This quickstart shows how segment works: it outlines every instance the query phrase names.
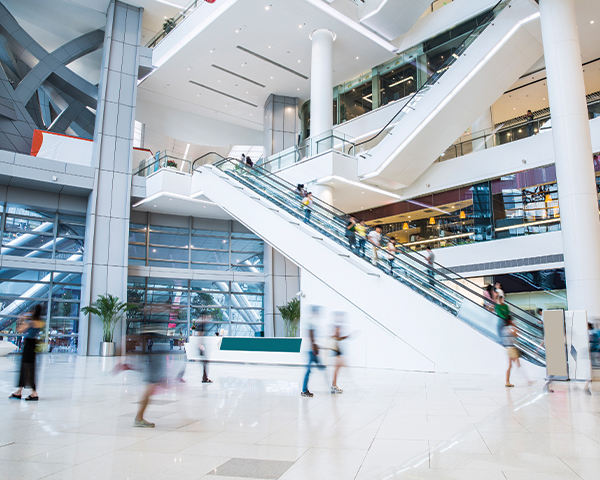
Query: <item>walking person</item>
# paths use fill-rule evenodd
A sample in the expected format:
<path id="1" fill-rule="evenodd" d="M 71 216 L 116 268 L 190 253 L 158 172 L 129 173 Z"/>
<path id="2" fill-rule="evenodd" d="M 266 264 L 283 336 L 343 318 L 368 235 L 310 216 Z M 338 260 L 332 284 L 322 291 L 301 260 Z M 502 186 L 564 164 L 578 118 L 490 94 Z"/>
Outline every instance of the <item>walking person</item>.
<path id="1" fill-rule="evenodd" d="M 494 286 L 494 299 L 497 304 L 501 295 L 504 299 L 505 294 L 504 293 L 502 284 L 500 282 L 496 282 Z"/>
<path id="2" fill-rule="evenodd" d="M 429 283 L 432 287 L 433 286 L 435 285 L 434 278 L 434 268 L 435 256 L 430 246 L 427 246 L 426 249 L 425 257 L 427 261 L 428 267 L 428 274 L 430 278 Z"/>
<path id="3" fill-rule="evenodd" d="M 372 257 L 371 262 L 372 260 L 373 265 L 377 266 L 379 258 L 378 255 L 378 250 L 381 245 L 381 227 L 377 226 L 376 228 L 370 231 L 368 235 L 368 239 L 372 249 Z"/>
<path id="4" fill-rule="evenodd" d="M 311 369 L 313 362 L 318 368 L 322 369 L 326 367 L 320 362 L 319 355 L 319 348 L 316 342 L 317 321 L 319 321 L 321 308 L 318 306 L 311 306 L 311 314 L 307 325 L 310 343 L 310 349 L 308 353 L 309 359 L 301 393 L 301 396 L 306 397 L 313 397 L 314 395 L 308 389 L 308 383 L 311 371 Z"/>
<path id="5" fill-rule="evenodd" d="M 31 387 L 32 393 L 24 400 L 31 401 L 38 401 L 39 397 L 36 389 L 35 378 L 36 353 L 37 337 L 42 328 L 44 323 L 41 319 L 41 305 L 37 304 L 30 314 L 20 317 L 17 323 L 17 332 L 24 334 L 24 341 L 18 385 L 18 389 L 10 395 L 10 399 L 21 399 L 23 388 Z"/>
<path id="6" fill-rule="evenodd" d="M 508 361 L 509 359 L 508 368 L 506 374 L 506 380 L 505 387 L 511 388 L 515 386 L 510 381 L 510 377 L 513 364 L 522 372 L 529 386 L 533 383 L 528 377 L 524 370 L 521 369 L 520 360 L 520 351 L 515 347 L 516 330 L 510 317 L 505 323 L 502 329 L 502 338 L 503 344 L 506 348 L 508 355 Z M 504 305 L 504 297 L 500 297 L 499 301 Z"/>
<path id="7" fill-rule="evenodd" d="M 367 237 L 366 230 L 367 232 L 367 227 L 364 220 L 361 219 L 359 223 L 355 225 L 354 229 L 357 237 L 357 251 L 363 258 L 365 254 L 365 245 Z"/>
<path id="8" fill-rule="evenodd" d="M 350 217 L 346 226 L 345 234 L 349 244 L 350 249 L 353 251 L 355 250 L 356 237 L 355 230 L 356 225 L 356 221 L 355 217 L 351 216 Z"/>
<path id="9" fill-rule="evenodd" d="M 527 128 L 528 136 L 532 136 L 534 133 L 534 116 L 531 110 L 528 110 L 525 117 L 526 117 L 527 123 Z"/>
<path id="10" fill-rule="evenodd" d="M 343 312 L 336 312 L 336 319 L 332 339 L 332 355 L 336 358 L 331 388 L 331 393 L 336 394 L 342 394 L 344 391 L 337 386 L 337 380 L 339 372 L 344 363 L 342 351 L 341 342 L 349 337 L 349 335 L 342 335 Z"/>
<path id="11" fill-rule="evenodd" d="M 312 194 L 310 191 L 304 198 L 302 202 L 302 204 L 304 208 L 304 213 L 305 217 L 304 219 L 304 223 L 309 224 L 310 224 L 313 204 L 313 199 Z"/>

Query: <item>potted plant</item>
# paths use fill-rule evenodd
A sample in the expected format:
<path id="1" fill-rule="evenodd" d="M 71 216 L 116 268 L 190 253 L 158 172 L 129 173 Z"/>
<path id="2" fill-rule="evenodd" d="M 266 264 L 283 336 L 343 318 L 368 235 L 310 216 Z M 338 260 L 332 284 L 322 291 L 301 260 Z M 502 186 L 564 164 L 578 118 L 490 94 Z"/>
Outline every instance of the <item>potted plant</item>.
<path id="1" fill-rule="evenodd" d="M 286 337 L 296 337 L 297 335 L 298 327 L 300 319 L 300 297 L 295 297 L 285 304 L 277 307 L 284 321 L 285 327 L 285 331 Z"/>
<path id="2" fill-rule="evenodd" d="M 172 168 L 177 169 L 177 163 L 173 160 L 167 160 L 166 163 L 166 167 L 168 168 Z"/>
<path id="3" fill-rule="evenodd" d="M 85 315 L 90 314 L 98 316 L 102 320 L 103 326 L 103 340 L 100 347 L 100 355 L 105 357 L 110 356 L 114 356 L 115 352 L 115 344 L 113 340 L 115 325 L 121 317 L 123 313 L 131 309 L 136 308 L 136 306 L 123 302 L 117 297 L 107 293 L 106 295 L 99 295 L 97 300 L 91 305 L 80 309 Z"/>

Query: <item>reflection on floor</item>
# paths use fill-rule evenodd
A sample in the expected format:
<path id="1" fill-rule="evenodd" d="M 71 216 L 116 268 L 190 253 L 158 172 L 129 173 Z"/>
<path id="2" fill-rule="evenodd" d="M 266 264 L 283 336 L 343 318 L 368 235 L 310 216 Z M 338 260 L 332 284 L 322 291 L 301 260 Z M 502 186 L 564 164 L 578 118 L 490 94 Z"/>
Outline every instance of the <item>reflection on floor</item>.
<path id="1" fill-rule="evenodd" d="M 201 384 L 201 364 L 188 364 L 184 383 L 160 391 L 146 413 L 147 420 L 156 422 L 156 429 L 136 429 L 131 426 L 142 386 L 140 374 L 132 371 L 112 376 L 110 372 L 118 360 L 67 356 L 45 356 L 39 368 L 40 403 L 8 400 L 16 375 L 18 357 L 0 358 L 0 477 L 8 479 L 178 479 L 231 479 L 243 477 L 293 479 L 427 479 L 546 480 L 597 479 L 600 468 L 600 391 L 585 396 L 581 384 L 558 384 L 552 394 L 543 394 L 541 378 L 529 388 L 521 377 L 514 376 L 515 389 L 505 389 L 501 371 L 495 376 L 465 376 L 358 369 L 344 370 L 338 383 L 345 393 L 332 397 L 323 372 L 313 372 L 310 386 L 315 398 L 300 398 L 299 391 L 303 373 L 302 368 L 220 364 L 211 365 L 212 385 Z M 177 358 L 172 360 L 174 372 L 181 364 Z"/>

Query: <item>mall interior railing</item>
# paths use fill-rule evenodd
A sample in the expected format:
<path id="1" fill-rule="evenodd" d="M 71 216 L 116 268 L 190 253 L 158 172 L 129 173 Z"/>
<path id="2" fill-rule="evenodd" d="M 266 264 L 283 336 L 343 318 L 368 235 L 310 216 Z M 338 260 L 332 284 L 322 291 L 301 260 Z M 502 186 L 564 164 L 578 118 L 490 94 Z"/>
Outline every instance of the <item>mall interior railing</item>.
<path id="1" fill-rule="evenodd" d="M 534 112 L 533 111 L 534 119 L 529 121 L 523 116 L 516 117 L 490 128 L 464 135 L 447 149 L 438 159 L 438 161 L 445 161 L 472 153 L 478 151 L 509 143 L 533 136 L 543 130 L 551 128 L 549 121 L 551 117 L 549 108 L 545 108 Z M 595 92 L 586 96 L 589 118 L 592 119 L 600 116 L 600 92 Z"/>
<path id="2" fill-rule="evenodd" d="M 375 147 L 374 141 L 381 142 L 391 130 L 390 125 L 401 120 L 409 111 L 414 110 L 416 106 L 427 93 L 455 63 L 468 48 L 485 30 L 510 2 L 510 0 L 501 0 L 471 32 L 442 65 L 412 96 L 389 121 L 385 126 L 372 136 L 351 146 L 347 153 L 352 155 L 356 154 L 357 148 L 366 144 L 370 144 L 369 148 Z"/>
<path id="3" fill-rule="evenodd" d="M 205 3 L 205 0 L 193 0 L 176 15 L 174 17 L 165 19 L 162 30 L 155 35 L 145 46 L 149 48 L 154 48 L 178 25 L 199 6 Z"/>
<path id="4" fill-rule="evenodd" d="M 474 308 L 482 309 L 481 318 L 489 318 L 489 314 L 483 315 L 484 310 L 493 312 L 493 306 L 481 293 L 481 287 L 445 268 L 439 265 L 430 267 L 422 255 L 400 245 L 396 254 L 392 255 L 378 248 L 377 266 L 380 270 L 451 313 L 457 317 L 464 302 L 470 302 Z M 294 186 L 288 182 L 260 167 L 250 169 L 243 166 L 235 159 L 226 158 L 214 164 L 214 166 L 255 192 L 265 197 L 291 215 L 300 220 L 304 219 L 300 196 Z M 368 262 L 374 254 L 370 246 L 367 246 L 365 255 L 360 255 L 356 249 L 352 249 L 345 234 L 348 215 L 338 209 L 315 198 L 312 210 L 311 226 L 346 249 L 352 254 L 360 256 Z M 510 306 L 517 331 L 517 345 L 527 360 L 542 366 L 545 361 L 542 339 L 542 329 L 531 315 L 515 306 Z M 496 334 L 490 335 L 490 325 L 477 324 L 477 319 L 472 326 L 480 332 L 498 342 L 500 337 Z"/>

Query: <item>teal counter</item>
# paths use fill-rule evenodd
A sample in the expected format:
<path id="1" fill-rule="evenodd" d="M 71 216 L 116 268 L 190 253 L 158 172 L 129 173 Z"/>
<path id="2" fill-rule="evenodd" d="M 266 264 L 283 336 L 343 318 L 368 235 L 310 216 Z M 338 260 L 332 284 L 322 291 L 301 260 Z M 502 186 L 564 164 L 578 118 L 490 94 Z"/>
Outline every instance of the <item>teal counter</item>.
<path id="1" fill-rule="evenodd" d="M 223 337 L 220 349 L 222 351 L 240 351 L 263 352 L 290 353 L 299 353 L 302 339 L 300 338 L 275 338 L 253 337 Z"/>

